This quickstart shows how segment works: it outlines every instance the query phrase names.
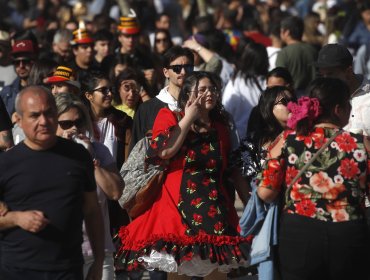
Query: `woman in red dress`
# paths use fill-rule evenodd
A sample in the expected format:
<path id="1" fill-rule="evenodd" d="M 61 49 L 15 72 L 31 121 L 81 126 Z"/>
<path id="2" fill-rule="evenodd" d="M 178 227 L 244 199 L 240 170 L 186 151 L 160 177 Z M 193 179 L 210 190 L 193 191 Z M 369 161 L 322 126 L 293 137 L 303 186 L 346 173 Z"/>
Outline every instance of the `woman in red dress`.
<path id="1" fill-rule="evenodd" d="M 178 102 L 182 112 L 176 113 L 166 108 L 160 110 L 153 126 L 153 140 L 147 154 L 147 162 L 170 160 L 166 179 L 161 192 L 151 208 L 135 219 L 127 226 L 121 228 L 119 235 L 122 245 L 117 255 L 118 264 L 127 270 L 154 269 L 193 276 L 204 277 L 217 268 L 223 272 L 229 272 L 231 268 L 247 265 L 247 259 L 250 246 L 249 238 L 241 238 L 237 230 L 238 220 L 232 196 L 234 190 L 228 190 L 223 184 L 223 174 L 228 165 L 227 159 L 230 152 L 230 144 L 228 123 L 221 106 L 217 79 L 212 74 L 204 72 L 194 72 L 186 78 Z M 249 187 L 236 169 L 231 177 L 243 202 L 247 202 Z"/>

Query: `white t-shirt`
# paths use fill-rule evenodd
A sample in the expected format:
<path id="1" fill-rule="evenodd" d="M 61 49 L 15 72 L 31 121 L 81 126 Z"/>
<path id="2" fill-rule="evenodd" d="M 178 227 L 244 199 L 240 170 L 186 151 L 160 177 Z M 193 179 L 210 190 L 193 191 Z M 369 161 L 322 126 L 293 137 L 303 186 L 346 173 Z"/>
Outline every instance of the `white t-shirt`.
<path id="1" fill-rule="evenodd" d="M 118 144 L 117 141 L 118 141 L 115 133 L 115 129 L 114 125 L 110 122 L 109 122 L 107 118 L 103 118 L 96 122 L 99 132 L 100 137 L 97 141 L 105 145 L 109 150 L 113 158 L 117 158 L 117 148 Z"/>
<path id="2" fill-rule="evenodd" d="M 254 106 L 258 105 L 259 98 L 261 94 L 262 90 L 266 88 L 266 81 L 264 77 L 255 77 L 259 84 L 259 88 L 257 85 L 252 79 L 248 79 L 247 82 L 238 74 L 234 81 L 232 80 L 229 81 L 224 90 L 222 98 L 222 103 L 228 113 L 232 115 L 240 138 L 244 138 L 246 134 L 250 114 Z"/>
<path id="3" fill-rule="evenodd" d="M 268 54 L 269 64 L 269 71 L 270 71 L 275 68 L 276 68 L 276 62 L 277 56 L 281 49 L 282 48 L 273 47 L 271 46 L 266 48 Z"/>

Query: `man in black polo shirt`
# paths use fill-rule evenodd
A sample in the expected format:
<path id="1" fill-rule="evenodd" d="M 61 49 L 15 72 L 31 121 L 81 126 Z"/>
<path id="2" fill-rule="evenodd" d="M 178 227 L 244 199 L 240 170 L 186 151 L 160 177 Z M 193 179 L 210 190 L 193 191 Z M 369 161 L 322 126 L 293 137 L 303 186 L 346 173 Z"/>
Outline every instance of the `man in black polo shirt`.
<path id="1" fill-rule="evenodd" d="M 82 222 L 84 218 L 94 253 L 95 261 L 89 272 L 88 279 L 101 279 L 103 258 L 104 260 L 103 243 L 102 220 L 96 194 L 96 185 L 94 177 L 92 160 L 86 149 L 81 145 L 55 136 L 57 125 L 57 114 L 55 102 L 51 94 L 41 87 L 34 86 L 26 88 L 20 92 L 16 99 L 16 111 L 19 116 L 19 125 L 25 133 L 25 140 L 7 152 L 0 155 L 0 200 L 7 204 L 9 211 L 5 216 L 0 217 L 0 228 L 2 235 L 0 242 L 1 250 L 1 260 L 0 271 L 1 279 L 37 279 L 82 279 L 82 269 L 83 261 L 81 249 L 82 237 Z"/>

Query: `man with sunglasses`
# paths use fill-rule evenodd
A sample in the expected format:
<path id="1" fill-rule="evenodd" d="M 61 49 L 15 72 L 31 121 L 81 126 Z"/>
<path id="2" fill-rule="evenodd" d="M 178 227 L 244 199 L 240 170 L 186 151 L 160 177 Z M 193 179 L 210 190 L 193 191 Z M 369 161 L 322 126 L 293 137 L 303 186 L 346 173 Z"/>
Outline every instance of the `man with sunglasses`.
<path id="1" fill-rule="evenodd" d="M 194 57 L 192 51 L 189 49 L 178 46 L 174 46 L 165 53 L 163 57 L 163 66 L 164 64 L 163 72 L 169 84 L 162 89 L 156 97 L 149 100 L 140 105 L 134 117 L 133 134 L 131 140 L 131 150 L 137 142 L 144 137 L 147 131 L 151 130 L 158 112 L 161 108 L 168 107 L 170 110 L 175 111 L 179 110 L 177 104 L 177 100 L 186 75 L 187 74 L 192 72 L 194 67 Z"/>
<path id="2" fill-rule="evenodd" d="M 11 118 L 15 110 L 15 99 L 17 95 L 22 89 L 28 85 L 27 81 L 36 55 L 35 48 L 31 40 L 19 40 L 14 42 L 11 53 L 13 60 L 14 67 L 17 77 L 11 85 L 4 87 L 0 94 L 0 95 L 4 102 L 8 113 Z"/>

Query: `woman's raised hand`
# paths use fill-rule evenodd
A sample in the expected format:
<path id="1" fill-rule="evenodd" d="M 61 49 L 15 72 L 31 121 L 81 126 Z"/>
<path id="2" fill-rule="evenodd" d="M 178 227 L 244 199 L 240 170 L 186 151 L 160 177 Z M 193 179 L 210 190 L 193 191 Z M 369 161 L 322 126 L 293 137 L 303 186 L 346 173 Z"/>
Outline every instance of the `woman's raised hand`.
<path id="1" fill-rule="evenodd" d="M 201 109 L 201 103 L 205 96 L 204 94 L 198 94 L 198 96 L 194 98 L 188 100 L 185 107 L 185 116 L 190 118 L 192 122 L 199 118 L 200 117 Z"/>

